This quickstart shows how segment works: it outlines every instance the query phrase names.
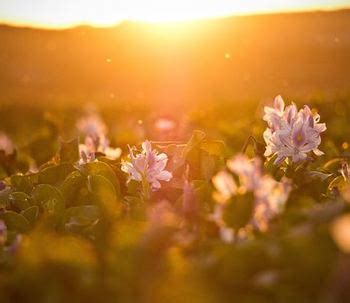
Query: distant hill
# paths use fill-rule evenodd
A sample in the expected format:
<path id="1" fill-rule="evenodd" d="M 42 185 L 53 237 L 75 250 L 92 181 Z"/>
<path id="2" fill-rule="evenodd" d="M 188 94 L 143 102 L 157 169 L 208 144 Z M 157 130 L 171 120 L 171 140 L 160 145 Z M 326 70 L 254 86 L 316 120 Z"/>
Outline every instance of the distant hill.
<path id="1" fill-rule="evenodd" d="M 31 102 L 48 104 L 52 102 L 84 102 L 88 101 L 113 102 L 150 102 L 172 104 L 182 104 L 221 100 L 243 100 L 268 98 L 280 93 L 290 97 L 301 99 L 320 96 L 331 99 L 344 95 L 350 95 L 350 10 L 334 12 L 321 12 L 235 17 L 186 23 L 175 26 L 165 26 L 126 22 L 112 28 L 99 28 L 81 27 L 65 30 L 46 30 L 0 26 L 0 102 Z"/>

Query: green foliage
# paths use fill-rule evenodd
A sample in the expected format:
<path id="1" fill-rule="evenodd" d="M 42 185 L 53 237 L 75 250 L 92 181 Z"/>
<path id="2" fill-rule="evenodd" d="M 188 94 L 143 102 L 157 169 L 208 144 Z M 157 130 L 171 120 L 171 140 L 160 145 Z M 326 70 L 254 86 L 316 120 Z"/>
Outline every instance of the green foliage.
<path id="1" fill-rule="evenodd" d="M 2 213 L 0 213 L 0 219 L 4 221 L 8 229 L 11 230 L 18 232 L 24 232 L 28 231 L 29 227 L 29 223 L 25 216 L 21 214 L 17 213 L 13 211 L 6 211 Z"/>
<path id="2" fill-rule="evenodd" d="M 51 165 L 51 164 L 43 169 L 38 173 L 38 183 L 41 184 L 49 184 L 54 185 L 63 182 L 64 180 L 74 169 L 73 165 L 69 163 L 61 163 L 63 164 L 54 165 L 56 164 Z"/>
<path id="3" fill-rule="evenodd" d="M 184 135 L 177 141 L 152 143 L 155 149 L 168 155 L 167 169 L 174 175 L 169 182 L 161 181 L 160 191 L 152 191 L 148 183 L 132 180 L 120 169 L 122 160 L 128 159 L 125 152 L 121 159 L 113 160 L 99 153 L 96 161 L 79 163 L 78 139 L 57 144 L 57 125 L 52 122 L 49 133 L 45 130 L 10 157 L 1 158 L 0 220 L 6 224 L 6 232 L 0 234 L 0 302 L 141 302 L 260 302 L 347 302 L 350 295 L 346 282 L 350 273 L 348 253 L 334 239 L 334 223 L 343 216 L 349 214 L 349 177 L 345 169 L 350 153 L 340 145 L 347 140 L 331 128 L 324 142 L 325 156 L 300 165 L 273 165 L 274 158 L 265 162 L 262 151 L 262 127 L 258 124 L 252 128 L 247 114 L 242 115 L 218 106 L 212 113 L 204 113 L 205 118 L 198 112 L 191 115 L 191 128 L 196 127 L 207 131 L 194 131 L 191 136 Z M 236 236 L 242 233 L 246 236 L 230 243 L 223 241 L 219 225 L 212 220 L 216 205 L 212 177 L 224 167 L 229 157 L 242 150 L 251 156 L 259 156 L 264 162 L 264 171 L 278 181 L 287 176 L 292 182 L 292 191 L 282 213 L 271 220 L 266 231 L 254 229 L 251 223 L 256 210 L 252 193 L 239 190 L 223 208 L 222 224 L 234 230 Z M 35 142 L 44 142 L 47 149 L 35 146 Z M 39 166 L 27 171 L 34 159 Z M 129 138 L 143 137 L 135 131 Z M 52 148 L 58 146 L 58 151 L 55 156 Z"/>
<path id="4" fill-rule="evenodd" d="M 108 180 L 114 187 L 116 194 L 120 194 L 120 185 L 115 173 L 111 167 L 107 164 L 103 162 L 94 162 L 90 163 L 87 163 L 82 169 L 83 172 L 88 175 L 95 176 L 102 176 Z"/>
<path id="5" fill-rule="evenodd" d="M 67 142 L 61 141 L 59 153 L 59 155 L 61 162 L 65 162 L 74 163 L 79 160 L 79 142 L 78 138 L 76 138 L 71 141 Z"/>

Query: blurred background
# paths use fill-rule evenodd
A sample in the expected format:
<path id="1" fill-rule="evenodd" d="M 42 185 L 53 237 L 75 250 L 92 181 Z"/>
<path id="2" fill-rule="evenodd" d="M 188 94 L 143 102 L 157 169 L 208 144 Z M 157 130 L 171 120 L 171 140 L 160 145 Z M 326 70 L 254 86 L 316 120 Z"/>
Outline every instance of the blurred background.
<path id="1" fill-rule="evenodd" d="M 1 103 L 50 104 L 57 102 L 97 102 L 103 104 L 116 104 L 126 102 L 181 105 L 198 104 L 203 102 L 261 100 L 282 94 L 291 98 L 305 99 L 320 97 L 329 100 L 348 95 L 350 88 L 350 10 L 342 9 L 350 6 L 350 1 L 263 1 L 210 1 L 198 1 L 186 6 L 184 1 L 160 1 L 152 0 L 139 2 L 115 1 L 63 1 L 59 5 L 52 1 L 16 1 L 1 1 L 0 8 L 0 64 L 1 68 L 0 79 Z M 110 26 L 96 29 L 98 25 Z M 250 16 L 230 16 L 246 14 Z"/>
<path id="2" fill-rule="evenodd" d="M 183 137 L 188 131 L 188 115 L 194 114 L 203 124 L 192 126 L 210 131 L 226 121 L 231 122 L 221 127 L 227 130 L 235 127 L 239 132 L 256 117 L 261 118 L 263 106 L 280 93 L 286 100 L 300 103 L 318 101 L 341 115 L 344 111 L 342 105 L 336 106 L 337 102 L 347 104 L 350 88 L 350 1 L 344 0 L 274 1 L 225 1 L 160 1 L 156 0 L 140 1 L 28 1 L 17 0 L 0 2 L 0 113 L 3 131 L 17 133 L 37 133 L 36 122 L 40 128 L 48 116 L 59 121 L 65 126 L 60 132 L 72 136 L 69 130 L 78 116 L 87 109 L 101 111 L 110 127 L 133 129 L 144 127 L 141 135 L 131 136 L 129 131 L 117 134 L 120 140 L 151 136 L 157 139 Z M 171 119 L 179 132 L 172 135 L 161 136 L 154 131 L 154 123 L 157 118 Z M 233 120 L 236 124 L 242 119 L 249 120 L 233 126 Z"/>

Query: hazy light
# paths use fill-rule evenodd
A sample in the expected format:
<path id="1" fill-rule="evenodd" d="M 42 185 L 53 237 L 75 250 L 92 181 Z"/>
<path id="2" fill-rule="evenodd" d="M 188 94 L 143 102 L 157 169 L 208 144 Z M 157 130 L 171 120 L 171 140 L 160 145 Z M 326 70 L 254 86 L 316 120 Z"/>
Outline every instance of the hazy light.
<path id="1" fill-rule="evenodd" d="M 190 20 L 200 18 L 215 17 L 236 14 L 247 14 L 278 11 L 286 11 L 320 9 L 333 9 L 343 7 L 350 6 L 349 0 L 241 0 L 129 0 L 100 0 L 98 1 L 88 0 L 3 0 L 0 3 L 0 21 L 19 24 L 26 24 L 39 26 L 58 27 L 69 26 L 79 24 L 87 24 L 104 26 L 114 24 L 123 20 L 132 20 L 156 22 Z"/>
<path id="2" fill-rule="evenodd" d="M 341 250 L 346 253 L 350 253 L 350 215 L 343 215 L 335 221 L 333 225 L 331 230 L 333 238 L 336 243 Z"/>

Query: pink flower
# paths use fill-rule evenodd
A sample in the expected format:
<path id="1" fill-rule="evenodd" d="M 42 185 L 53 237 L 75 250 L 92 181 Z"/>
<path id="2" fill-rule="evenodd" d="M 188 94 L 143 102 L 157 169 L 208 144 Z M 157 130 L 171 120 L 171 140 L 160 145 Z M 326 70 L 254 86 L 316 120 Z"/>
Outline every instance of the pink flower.
<path id="1" fill-rule="evenodd" d="M 163 153 L 158 154 L 157 150 L 152 149 L 151 143 L 148 141 L 142 142 L 142 151 L 138 153 L 134 154 L 135 148 L 130 148 L 129 157 L 131 161 L 126 161 L 122 162 L 121 170 L 129 174 L 129 180 L 133 180 L 141 182 L 147 181 L 151 186 L 153 190 L 161 189 L 161 183 L 158 181 L 170 181 L 172 177 L 171 173 L 165 169 L 168 159 L 167 155 Z"/>
<path id="2" fill-rule="evenodd" d="M 225 207 L 231 203 L 235 203 L 235 196 L 244 195 L 248 192 L 253 193 L 254 204 L 254 208 L 252 217 L 247 227 L 251 227 L 263 231 L 267 229 L 269 221 L 282 212 L 287 201 L 292 187 L 290 181 L 284 178 L 280 183 L 268 175 L 262 173 L 262 163 L 260 159 L 256 158 L 252 160 L 248 159 L 245 155 L 238 155 L 227 162 L 228 168 L 239 178 L 239 184 L 236 184 L 232 175 L 226 171 L 219 172 L 212 180 L 216 190 L 214 197 L 217 203 L 214 208 L 214 212 L 209 218 L 216 223 L 219 228 L 222 240 L 226 242 L 232 242 L 234 238 L 233 228 L 228 227 L 223 219 L 223 214 Z M 240 230 L 239 233 L 244 232 Z"/>
<path id="3" fill-rule="evenodd" d="M 83 117 L 78 120 L 76 124 L 78 131 L 86 136 L 90 135 L 95 136 L 105 136 L 107 132 L 107 128 L 105 124 L 99 115 L 95 114 L 90 114 L 90 115 Z"/>
<path id="4" fill-rule="evenodd" d="M 279 182 L 275 180 L 269 175 L 264 175 L 260 181 L 259 187 L 255 190 L 254 195 L 256 200 L 252 223 L 253 226 L 262 231 L 265 231 L 268 227 L 269 221 L 275 217 L 283 211 L 285 207 L 285 204 L 288 199 L 290 192 L 292 188 L 290 180 L 284 178 Z"/>
<path id="5" fill-rule="evenodd" d="M 297 112 L 297 107 L 293 104 L 284 109 L 284 102 L 280 96 L 275 99 L 274 107 L 265 107 L 265 113 L 264 120 L 268 122 L 268 127 L 265 131 L 263 136 L 266 143 L 266 147 L 265 156 L 268 157 L 276 156 L 275 164 L 281 164 L 284 160 L 289 159 L 293 162 L 297 163 L 307 159 L 310 152 L 312 152 L 316 155 L 319 156 L 323 154 L 318 148 L 321 142 L 320 134 L 326 130 L 326 125 L 323 123 L 319 123 L 321 117 L 317 114 L 313 114 L 308 105 L 298 111 Z"/>
<path id="6" fill-rule="evenodd" d="M 79 144 L 79 150 L 81 157 L 79 163 L 81 164 L 93 161 L 96 159 L 95 154 L 100 153 L 104 154 L 108 159 L 114 160 L 120 157 L 122 152 L 121 148 L 113 148 L 109 146 L 109 141 L 106 136 L 107 130 L 106 126 L 98 115 L 94 114 L 89 116 L 81 118 L 77 123 L 77 127 L 79 131 L 85 135 L 84 144 Z"/>
<path id="7" fill-rule="evenodd" d="M 91 149 L 89 148 L 91 147 L 85 144 L 79 144 L 79 150 L 80 158 L 79 163 L 80 165 L 92 162 L 96 160 L 95 156 L 95 152 Z"/>
<path id="8" fill-rule="evenodd" d="M 274 131 L 280 128 L 282 119 L 283 119 L 284 113 L 285 104 L 281 96 L 277 96 L 274 101 L 273 107 L 269 107 L 265 106 L 264 108 L 265 114 L 263 118 L 268 124 L 270 128 L 274 130 Z"/>
<path id="9" fill-rule="evenodd" d="M 79 144 L 79 151 L 81 156 L 81 160 L 80 162 L 84 163 L 94 161 L 96 157 L 95 156 L 96 153 L 102 153 L 108 158 L 112 160 L 118 159 L 121 155 L 123 151 L 119 148 L 113 148 L 109 146 L 109 141 L 104 137 L 100 137 L 89 135 L 85 137 L 85 141 L 84 144 Z M 85 157 L 87 160 L 89 161 L 85 161 Z"/>
<path id="10" fill-rule="evenodd" d="M 239 155 L 227 161 L 227 166 L 232 172 L 238 176 L 240 181 L 241 187 L 241 191 L 254 190 L 259 184 L 262 172 L 261 169 L 261 161 L 258 157 L 252 161 L 244 155 Z"/>

